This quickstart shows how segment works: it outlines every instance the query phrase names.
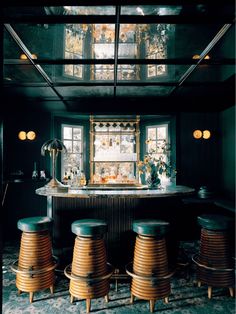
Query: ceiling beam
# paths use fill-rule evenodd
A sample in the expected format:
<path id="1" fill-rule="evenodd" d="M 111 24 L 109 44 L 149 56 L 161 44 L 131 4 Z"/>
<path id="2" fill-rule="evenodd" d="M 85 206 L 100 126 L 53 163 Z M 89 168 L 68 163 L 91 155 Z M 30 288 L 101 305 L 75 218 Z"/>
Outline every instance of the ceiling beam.
<path id="1" fill-rule="evenodd" d="M 116 9 L 116 16 L 115 33 L 115 37 L 114 54 L 114 97 L 116 97 L 116 87 L 117 83 L 118 65 L 118 58 L 119 40 L 119 33 L 120 29 L 119 25 L 120 13 L 120 6 L 117 6 Z"/>
<path id="2" fill-rule="evenodd" d="M 130 64 L 145 65 L 154 64 L 185 65 L 198 64 L 199 59 L 184 58 L 169 58 L 165 59 L 117 59 L 117 64 Z M 55 65 L 76 64 L 80 64 L 84 65 L 89 64 L 93 65 L 96 64 L 108 64 L 110 65 L 115 64 L 115 59 L 34 59 L 34 64 L 45 65 Z M 203 59 L 200 64 L 211 65 L 236 65 L 236 58 L 214 58 L 210 59 Z M 4 59 L 4 65 L 31 65 L 31 62 L 29 60 L 13 59 Z"/>
<path id="3" fill-rule="evenodd" d="M 35 1 L 29 0 L 21 0 L 19 3 L 19 0 L 8 0 L 7 2 L 3 2 L 3 6 L 42 6 L 56 6 L 71 5 L 78 6 L 78 0 L 33 0 Z M 235 4 L 235 0 L 220 0 L 215 3 L 211 0 L 201 0 L 199 3 L 199 0 L 159 0 L 158 5 L 191 5 L 207 4 L 216 6 L 220 4 Z M 157 2 L 156 0 L 141 0 L 137 1 L 133 0 L 112 0 L 112 2 L 109 0 L 99 0 L 99 7 L 100 6 L 123 5 L 157 5 Z M 80 0 L 79 3 L 80 6 L 98 6 L 98 0 Z"/>
<path id="4" fill-rule="evenodd" d="M 201 63 L 204 59 L 205 57 L 214 47 L 225 34 L 230 28 L 233 25 L 231 24 L 225 24 L 215 36 L 209 43 L 205 49 L 203 50 L 197 63 L 198 64 L 192 65 L 188 68 L 188 69 L 182 76 L 179 80 L 178 83 L 178 85 L 172 90 L 171 95 L 176 92 L 177 89 L 184 84 L 187 79 L 193 72 Z"/>
<path id="5" fill-rule="evenodd" d="M 109 82 L 106 81 L 102 82 L 87 82 L 79 81 L 73 82 L 75 81 L 71 82 L 56 82 L 54 83 L 54 87 L 98 87 L 96 86 L 103 87 L 109 86 L 113 87 L 114 85 L 113 81 Z M 157 86 L 169 86 L 173 87 L 178 86 L 178 82 L 169 81 L 167 82 L 154 81 L 144 82 L 126 82 L 118 81 L 116 85 L 117 86 L 125 86 L 130 87 L 128 86 L 136 87 Z M 17 82 L 17 83 L 7 81 L 7 82 L 4 83 L 4 87 L 14 88 L 15 87 L 48 87 L 46 83 L 21 83 Z M 213 81 L 196 81 L 194 82 L 187 82 L 186 81 L 185 86 L 191 87 L 206 86 L 221 86 L 225 82 Z"/>
<path id="6" fill-rule="evenodd" d="M 180 15 L 147 15 L 143 16 L 137 15 L 120 15 L 119 22 L 121 24 L 187 24 L 219 24 L 232 23 L 234 19 L 234 13 L 228 15 L 216 14 L 212 15 L 210 14 Z M 11 24 L 16 23 L 45 24 L 104 24 L 102 23 L 111 24 L 115 24 L 117 19 L 116 20 L 116 15 L 43 15 L 39 16 L 35 15 L 28 16 L 28 15 L 13 16 L 9 16 L 5 15 L 2 22 Z"/>

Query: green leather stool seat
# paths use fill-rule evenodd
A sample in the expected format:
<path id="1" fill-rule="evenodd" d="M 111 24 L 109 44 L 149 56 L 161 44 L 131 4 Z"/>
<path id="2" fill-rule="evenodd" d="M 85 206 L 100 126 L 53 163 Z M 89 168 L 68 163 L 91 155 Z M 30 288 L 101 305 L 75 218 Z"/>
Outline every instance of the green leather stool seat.
<path id="1" fill-rule="evenodd" d="M 225 230 L 230 229 L 233 223 L 233 219 L 229 217 L 221 215 L 211 214 L 207 214 L 199 216 L 198 215 L 197 219 L 200 226 L 205 229 L 217 231 L 218 230 Z"/>
<path id="2" fill-rule="evenodd" d="M 105 221 L 98 219 L 80 219 L 82 220 L 77 220 L 72 223 L 71 228 L 72 232 L 77 235 L 79 236 L 90 237 L 101 235 L 102 235 L 107 232 L 107 224 Z"/>
<path id="3" fill-rule="evenodd" d="M 17 225 L 18 229 L 24 232 L 37 232 L 42 231 L 49 230 L 52 224 L 53 219 L 46 216 L 37 216 L 33 217 L 25 218 L 18 220 Z"/>
<path id="4" fill-rule="evenodd" d="M 156 236 L 156 237 L 160 236 L 164 236 L 167 232 L 169 228 L 169 222 L 164 221 L 160 220 L 152 220 L 149 219 L 145 220 L 135 220 L 133 223 L 133 231 L 140 235 L 147 236 Z"/>

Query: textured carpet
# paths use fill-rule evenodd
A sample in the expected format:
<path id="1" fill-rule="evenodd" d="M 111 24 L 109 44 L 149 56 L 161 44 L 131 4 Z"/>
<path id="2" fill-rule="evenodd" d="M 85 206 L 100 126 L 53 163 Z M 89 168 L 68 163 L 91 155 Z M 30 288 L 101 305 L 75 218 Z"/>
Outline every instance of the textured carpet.
<path id="1" fill-rule="evenodd" d="M 85 300 L 76 300 L 72 305 L 70 302 L 70 296 L 68 290 L 69 280 L 62 274 L 57 272 L 55 287 L 55 293 L 51 295 L 49 289 L 34 293 L 34 302 L 30 305 L 28 293 L 17 294 L 17 290 L 15 284 L 15 275 L 10 268 L 11 263 L 18 258 L 19 246 L 7 244 L 4 248 L 3 255 L 2 309 L 2 313 L 7 314 L 27 314 L 80 313 L 86 313 Z M 186 278 L 186 273 L 180 268 L 171 279 L 171 293 L 168 304 L 164 304 L 163 300 L 158 300 L 155 305 L 155 312 L 165 314 L 169 313 L 184 314 L 207 314 L 216 313 L 235 314 L 235 299 L 230 297 L 228 289 L 214 288 L 212 299 L 207 299 L 207 286 L 197 287 L 195 277 L 195 268 L 193 264 L 190 264 L 189 277 Z M 148 301 L 136 299 L 134 303 L 130 305 L 130 298 L 129 283 L 118 283 L 118 291 L 115 291 L 115 286 L 114 281 L 111 281 L 111 286 L 109 296 L 110 302 L 106 304 L 104 298 L 94 299 L 91 303 L 91 313 L 108 314 L 120 314 L 149 313 L 149 305 Z M 182 243 L 182 246 L 187 254 L 187 259 L 191 262 L 191 256 L 198 250 L 198 242 L 192 243 Z"/>

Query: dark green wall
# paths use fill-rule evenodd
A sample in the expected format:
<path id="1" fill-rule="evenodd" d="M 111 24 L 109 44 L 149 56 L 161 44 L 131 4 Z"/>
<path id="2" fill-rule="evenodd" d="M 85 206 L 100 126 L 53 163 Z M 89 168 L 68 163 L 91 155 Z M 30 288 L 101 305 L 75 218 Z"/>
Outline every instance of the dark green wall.
<path id="1" fill-rule="evenodd" d="M 219 122 L 218 113 L 180 113 L 178 118 L 177 127 L 177 183 L 180 184 L 191 186 L 197 189 L 201 186 L 207 186 L 215 191 L 219 191 L 220 178 L 219 159 L 220 155 L 219 126 Z M 193 132 L 195 129 L 204 130 L 210 130 L 212 134 L 211 138 L 207 140 L 202 139 L 196 140 L 193 136 Z"/>
<path id="2" fill-rule="evenodd" d="M 51 115 L 47 113 L 29 113 L 25 112 L 21 114 L 19 113 L 8 115 L 4 117 L 4 130 L 3 134 L 4 140 L 4 180 L 9 179 L 11 173 L 20 170 L 24 172 L 26 178 L 31 178 L 32 173 L 35 161 L 36 162 L 39 170 L 44 168 L 49 176 L 50 172 L 50 161 L 48 157 L 41 156 L 40 151 L 42 144 L 47 140 L 51 138 Z M 36 132 L 36 139 L 33 141 L 20 141 L 18 138 L 18 132 L 22 130 L 26 132 L 32 130 Z"/>
<path id="3" fill-rule="evenodd" d="M 3 121 L 3 146 L 4 150 L 3 159 L 3 166 L 4 172 L 3 183 L 3 188 L 5 197 L 3 207 L 3 233 L 4 241 L 11 239 L 19 238 L 20 234 L 17 228 L 17 223 L 18 219 L 32 216 L 47 215 L 47 198 L 36 195 L 35 190 L 45 184 L 45 182 L 36 182 L 31 180 L 34 162 L 37 162 L 38 170 L 45 169 L 48 176 L 50 174 L 50 158 L 41 156 L 40 151 L 42 144 L 47 140 L 51 138 L 51 115 L 47 113 L 33 113 L 27 112 L 21 113 L 19 112 L 14 114 L 5 115 Z M 36 140 L 32 141 L 20 141 L 18 138 L 18 132 L 22 130 L 26 132 L 32 130 L 36 132 Z M 24 174 L 22 182 L 13 182 L 14 176 L 11 174 L 21 169 Z"/>
<path id="4" fill-rule="evenodd" d="M 228 198 L 233 201 L 235 200 L 235 106 L 230 108 L 229 108 L 220 113 L 220 130 L 221 148 L 220 152 L 221 158 L 220 160 L 221 164 L 220 175 L 221 173 L 221 188 L 223 196 Z"/>

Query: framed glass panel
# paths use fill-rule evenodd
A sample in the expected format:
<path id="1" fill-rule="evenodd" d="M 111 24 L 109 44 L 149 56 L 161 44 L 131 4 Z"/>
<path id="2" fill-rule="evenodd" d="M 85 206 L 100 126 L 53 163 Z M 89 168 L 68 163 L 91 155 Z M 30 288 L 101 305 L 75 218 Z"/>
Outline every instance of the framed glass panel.
<path id="1" fill-rule="evenodd" d="M 67 153 L 63 155 L 61 165 L 61 169 L 62 179 L 69 176 L 72 176 L 83 170 L 83 128 L 82 126 L 74 125 L 67 125 L 63 124 L 62 127 L 62 140 L 67 149 Z"/>
<path id="2" fill-rule="evenodd" d="M 84 42 L 85 35 L 87 31 L 87 25 L 83 24 L 66 24 L 65 26 L 65 30 L 64 34 L 65 38 L 64 55 L 65 59 L 81 59 L 83 58 Z M 66 64 L 64 66 L 64 71 L 65 75 L 66 75 L 81 79 L 83 78 L 83 69 L 82 65 Z"/>
<path id="3" fill-rule="evenodd" d="M 106 184 L 110 184 L 115 183 L 113 184 L 124 183 L 134 183 L 136 182 L 135 175 L 134 163 L 130 162 L 110 162 L 102 163 L 99 162 L 95 163 L 95 171 L 93 177 L 93 182 L 95 183 Z"/>
<path id="4" fill-rule="evenodd" d="M 139 136 L 139 132 L 137 132 L 138 124 L 139 120 L 127 121 L 118 120 L 112 121 L 108 121 L 96 120 L 90 119 L 90 141 L 92 153 L 90 156 L 90 179 L 91 183 L 102 183 L 100 184 L 109 183 L 137 183 L 136 172 L 137 168 L 136 166 L 139 156 L 139 140 L 137 140 L 137 136 Z"/>
<path id="5" fill-rule="evenodd" d="M 151 126 L 147 126 L 146 129 L 146 151 L 147 153 L 152 155 L 153 157 L 158 159 L 158 158 L 162 157 L 165 162 L 167 159 L 167 154 L 166 149 L 168 145 L 169 148 L 168 137 L 168 124 L 161 124 L 159 125 Z"/>

